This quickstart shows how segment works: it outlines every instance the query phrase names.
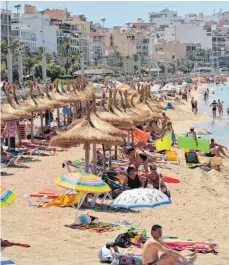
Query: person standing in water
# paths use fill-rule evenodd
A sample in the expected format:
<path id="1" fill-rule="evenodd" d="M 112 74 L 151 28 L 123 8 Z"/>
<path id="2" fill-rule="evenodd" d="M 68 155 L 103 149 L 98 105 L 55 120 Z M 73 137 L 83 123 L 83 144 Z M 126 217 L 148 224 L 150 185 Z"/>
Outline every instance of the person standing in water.
<path id="1" fill-rule="evenodd" d="M 210 107 L 212 107 L 213 118 L 215 119 L 216 117 L 217 103 L 215 99 L 211 104 Z"/>
<path id="2" fill-rule="evenodd" d="M 217 106 L 219 114 L 220 115 L 224 114 L 223 113 L 223 105 L 221 101 L 219 99 L 217 105 Z"/>
<path id="3" fill-rule="evenodd" d="M 195 108 L 195 102 L 194 97 L 192 97 L 191 102 L 192 112 L 194 112 Z"/>

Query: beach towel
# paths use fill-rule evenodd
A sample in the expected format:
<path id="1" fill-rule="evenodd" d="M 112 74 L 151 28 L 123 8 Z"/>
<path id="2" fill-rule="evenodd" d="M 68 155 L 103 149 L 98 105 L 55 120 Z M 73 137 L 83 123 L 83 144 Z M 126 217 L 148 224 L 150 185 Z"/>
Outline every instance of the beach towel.
<path id="1" fill-rule="evenodd" d="M 83 198 L 84 194 L 83 192 L 79 192 L 78 194 L 67 194 L 61 195 L 57 198 L 50 202 L 42 206 L 42 208 L 48 208 L 53 206 L 60 207 L 66 207 L 71 206 L 76 204 Z"/>
<path id="2" fill-rule="evenodd" d="M 1 265 L 9 265 L 14 264 L 16 263 L 11 260 L 5 257 L 2 257 L 1 255 Z"/>
<path id="3" fill-rule="evenodd" d="M 165 240 L 164 243 L 166 246 L 172 248 L 173 250 L 180 251 L 188 250 L 191 251 L 196 251 L 199 253 L 210 253 L 217 254 L 217 244 L 210 242 L 204 242 L 186 241 L 173 241 L 173 242 L 169 240 L 170 241 Z"/>
<path id="4" fill-rule="evenodd" d="M 164 137 L 164 138 L 156 140 L 156 151 L 158 152 L 162 151 L 167 150 L 167 151 L 171 149 L 172 142 L 172 138 L 170 134 L 169 134 Z"/>
<path id="5" fill-rule="evenodd" d="M 24 244 L 18 243 L 10 242 L 7 240 L 1 240 L 1 247 L 2 247 L 6 248 L 4 247 L 18 246 L 26 248 L 31 247 L 29 244 Z"/>
<path id="6" fill-rule="evenodd" d="M 108 232 L 112 232 L 121 228 L 117 227 L 116 227 L 111 224 L 107 223 L 102 223 L 102 222 L 98 224 L 91 224 L 87 225 L 83 224 L 78 224 L 66 225 L 64 226 L 72 229 L 81 230 L 87 230 L 91 232 L 102 233 Z"/>

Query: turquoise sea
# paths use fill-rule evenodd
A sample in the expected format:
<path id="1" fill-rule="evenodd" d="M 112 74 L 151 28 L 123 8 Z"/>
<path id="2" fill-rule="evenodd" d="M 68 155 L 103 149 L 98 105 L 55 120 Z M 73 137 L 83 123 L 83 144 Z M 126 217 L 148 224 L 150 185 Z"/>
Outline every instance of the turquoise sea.
<path id="1" fill-rule="evenodd" d="M 212 116 L 212 111 L 210 107 L 211 102 L 214 100 L 218 101 L 218 99 L 219 99 L 224 102 L 223 104 L 224 108 L 224 112 L 222 116 L 219 117 L 218 112 L 217 110 L 217 117 L 214 121 L 213 117 L 211 120 L 203 122 L 197 124 L 193 124 L 197 127 L 200 127 L 205 129 L 213 133 L 213 137 L 215 138 L 216 142 L 226 146 L 229 147 L 229 116 L 226 111 L 226 110 L 229 106 L 229 83 L 224 84 L 226 85 L 210 86 L 209 87 L 210 92 L 208 101 L 205 103 L 204 101 L 203 94 L 205 90 L 204 88 L 201 92 L 201 96 L 198 105 L 199 113 L 206 114 L 208 114 L 211 118 Z M 214 94 L 211 93 L 214 92 Z"/>

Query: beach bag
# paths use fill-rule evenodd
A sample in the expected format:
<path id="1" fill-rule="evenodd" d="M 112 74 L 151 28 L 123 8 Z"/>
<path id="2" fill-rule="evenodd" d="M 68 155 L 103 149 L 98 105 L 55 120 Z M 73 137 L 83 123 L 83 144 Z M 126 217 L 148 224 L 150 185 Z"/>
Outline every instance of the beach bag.
<path id="1" fill-rule="evenodd" d="M 127 233 L 122 233 L 124 234 L 120 234 L 115 240 L 115 244 L 119 247 L 123 248 L 127 248 L 131 246 L 130 235 Z"/>
<path id="2" fill-rule="evenodd" d="M 185 157 L 186 163 L 194 164 L 198 164 L 199 163 L 197 154 L 195 153 L 197 152 L 185 152 Z"/>
<path id="3" fill-rule="evenodd" d="M 103 263 L 111 263 L 113 259 L 111 252 L 108 248 L 104 247 L 103 248 L 99 250 L 98 255 L 99 261 Z"/>
<path id="4" fill-rule="evenodd" d="M 119 263 L 117 264 L 122 265 L 135 265 L 136 263 L 135 264 L 135 259 L 133 257 L 129 256 L 121 256 L 119 259 Z"/>

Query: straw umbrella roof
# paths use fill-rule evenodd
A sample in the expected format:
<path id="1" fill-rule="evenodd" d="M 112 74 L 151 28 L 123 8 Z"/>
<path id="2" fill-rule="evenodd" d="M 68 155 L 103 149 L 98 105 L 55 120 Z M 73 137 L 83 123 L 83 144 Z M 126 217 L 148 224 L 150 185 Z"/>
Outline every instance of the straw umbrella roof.
<path id="1" fill-rule="evenodd" d="M 14 104 L 13 103 L 10 96 L 10 92 L 12 87 L 12 85 L 8 85 L 7 88 L 7 103 L 2 104 L 2 109 L 3 113 L 10 114 L 14 116 L 20 117 L 21 118 L 30 119 L 32 117 L 30 113 L 29 112 L 19 107 L 18 105 Z"/>
<path id="2" fill-rule="evenodd" d="M 1 109 L 1 114 L 0 116 L 1 122 L 15 122 L 20 120 L 20 118 L 16 116 L 14 116 L 11 114 L 2 112 L 2 111 Z"/>
<path id="3" fill-rule="evenodd" d="M 49 97 L 41 99 L 36 99 L 33 93 L 34 89 L 34 88 L 36 84 L 32 82 L 30 82 L 30 98 L 21 104 L 20 102 L 20 105 L 17 99 L 16 92 L 15 88 L 13 91 L 13 94 L 15 101 L 19 107 L 28 112 L 38 112 L 40 111 L 54 108 L 54 107 Z M 39 89 L 39 94 L 41 94 L 40 91 Z M 47 86 L 46 89 L 48 89 Z"/>
<path id="4" fill-rule="evenodd" d="M 122 144 L 124 140 L 120 137 L 113 137 L 108 134 L 107 134 L 96 128 L 90 120 L 85 119 L 81 121 L 72 128 L 60 135 L 53 137 L 50 144 L 58 146 L 59 144 L 64 145 L 68 144 L 67 145 L 71 144 L 71 146 L 73 146 L 81 143 L 85 144 L 87 143 L 108 144 Z"/>
<path id="5" fill-rule="evenodd" d="M 116 136 L 125 136 L 121 130 L 109 123 L 103 120 L 97 115 L 96 110 L 95 98 L 95 94 L 93 94 L 92 97 L 93 104 L 92 111 L 90 114 L 90 120 L 95 128 L 99 129 L 100 130 L 105 133 Z M 75 125 L 78 124 L 83 120 L 85 120 L 85 118 L 82 119 L 73 121 L 71 125 L 67 127 L 70 129 Z"/>
<path id="6" fill-rule="evenodd" d="M 97 114 L 101 119 L 106 121 L 109 122 L 114 125 L 120 129 L 134 129 L 135 127 L 130 117 L 124 117 L 124 115 L 119 116 L 121 115 L 116 114 L 113 112 L 111 107 L 112 103 L 112 93 L 113 92 L 109 91 L 109 102 L 110 112 L 106 111 L 97 112 Z"/>

